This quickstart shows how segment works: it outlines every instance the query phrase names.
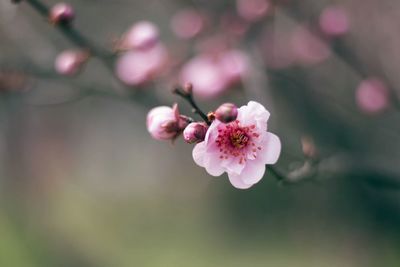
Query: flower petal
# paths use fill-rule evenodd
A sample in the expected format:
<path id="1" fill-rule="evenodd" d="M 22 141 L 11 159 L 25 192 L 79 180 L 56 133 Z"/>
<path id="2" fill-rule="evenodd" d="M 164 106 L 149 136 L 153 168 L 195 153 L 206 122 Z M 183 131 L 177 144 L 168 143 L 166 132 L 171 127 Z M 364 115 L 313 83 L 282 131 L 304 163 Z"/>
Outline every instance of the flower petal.
<path id="1" fill-rule="evenodd" d="M 265 164 L 275 164 L 279 158 L 281 150 L 281 143 L 279 137 L 272 133 L 268 132 L 263 140 L 262 149 L 258 154 L 260 157 L 261 161 Z"/>
<path id="2" fill-rule="evenodd" d="M 204 164 L 206 153 L 206 145 L 205 141 L 204 141 L 195 145 L 194 149 L 193 147 L 192 155 L 194 160 L 197 165 L 201 167 L 205 167 L 205 162 Z"/>
<path id="3" fill-rule="evenodd" d="M 229 174 L 233 177 L 236 177 L 241 180 L 244 184 L 254 184 L 258 182 L 262 179 L 265 172 L 265 164 L 264 164 L 259 160 L 254 160 L 252 161 L 247 161 L 245 167 L 239 175 L 238 175 L 234 173 Z"/>
<path id="4" fill-rule="evenodd" d="M 229 180 L 232 185 L 236 188 L 241 189 L 246 189 L 250 188 L 253 184 L 245 184 L 238 176 L 228 173 Z"/>
<path id="5" fill-rule="evenodd" d="M 197 144 L 194 148 L 192 153 L 194 161 L 196 162 L 196 164 L 200 166 L 205 168 L 208 173 L 213 176 L 218 176 L 222 175 L 225 170 L 222 166 L 221 163 L 221 159 L 219 159 L 218 154 L 212 153 L 208 153 L 207 150 L 207 145 L 204 141 L 202 142 Z"/>
<path id="6" fill-rule="evenodd" d="M 247 105 L 243 106 L 238 109 L 238 115 L 237 119 L 241 122 L 242 125 L 246 126 L 252 124 L 257 123 L 257 126 L 261 128 L 266 130 L 267 121 L 268 121 L 270 114 L 265 108 L 264 106 L 259 103 L 254 101 L 250 101 Z"/>

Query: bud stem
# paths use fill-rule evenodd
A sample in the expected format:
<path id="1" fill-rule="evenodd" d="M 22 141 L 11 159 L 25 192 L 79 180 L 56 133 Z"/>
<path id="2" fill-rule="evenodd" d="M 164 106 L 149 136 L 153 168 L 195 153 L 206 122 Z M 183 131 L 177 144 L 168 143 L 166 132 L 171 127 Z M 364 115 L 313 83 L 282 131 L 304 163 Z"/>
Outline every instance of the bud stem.
<path id="1" fill-rule="evenodd" d="M 173 90 L 173 93 L 181 97 L 187 101 L 192 107 L 193 108 L 193 112 L 198 114 L 204 121 L 207 125 L 211 125 L 211 121 L 209 120 L 207 116 L 198 106 L 193 97 L 193 94 L 191 90 L 186 91 L 181 88 L 182 87 L 178 87 Z"/>
<path id="2" fill-rule="evenodd" d="M 84 50 L 89 50 L 90 54 L 100 59 L 108 69 L 113 70 L 114 57 L 113 53 L 103 49 L 96 46 L 91 42 L 88 39 L 69 23 L 56 23 L 55 25 L 60 32 L 68 39 L 73 43 L 78 46 Z M 24 0 L 28 4 L 39 14 L 47 19 L 49 18 L 50 11 L 47 5 L 45 5 L 42 1 L 38 0 Z"/>

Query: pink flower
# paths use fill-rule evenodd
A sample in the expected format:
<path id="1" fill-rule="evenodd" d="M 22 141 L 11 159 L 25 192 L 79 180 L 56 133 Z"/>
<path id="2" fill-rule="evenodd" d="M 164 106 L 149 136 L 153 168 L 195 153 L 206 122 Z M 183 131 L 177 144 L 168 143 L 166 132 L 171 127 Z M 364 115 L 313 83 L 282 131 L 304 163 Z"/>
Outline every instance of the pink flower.
<path id="1" fill-rule="evenodd" d="M 150 49 L 143 51 L 140 50 L 128 52 L 120 57 L 117 62 L 115 71 L 118 78 L 123 82 L 128 85 L 133 86 L 142 85 L 151 80 L 161 73 L 166 64 L 168 60 L 168 51 L 163 45 L 159 44 Z"/>
<path id="2" fill-rule="evenodd" d="M 219 176 L 226 172 L 232 185 L 237 188 L 242 189 L 247 189 L 261 180 L 265 172 L 265 164 L 272 164 L 276 163 L 280 155 L 281 147 L 280 139 L 274 134 L 267 132 L 267 122 L 270 114 L 262 105 L 251 100 L 247 105 L 240 107 L 238 111 L 238 116 L 235 121 L 225 124 L 217 120 L 213 121 L 208 130 L 204 141 L 196 145 L 193 150 L 193 156 L 194 160 L 199 166 L 204 167 L 209 174 L 213 176 Z"/>
<path id="3" fill-rule="evenodd" d="M 156 25 L 151 22 L 147 21 L 139 21 L 132 26 L 125 34 L 122 39 L 122 45 L 121 43 L 122 48 L 127 49 L 147 49 L 151 48 L 158 43 L 159 39 L 159 31 Z"/>
<path id="4" fill-rule="evenodd" d="M 66 50 L 66 51 L 61 52 L 57 57 L 54 64 L 56 70 L 59 74 L 66 75 L 75 75 L 81 70 L 82 66 L 87 60 L 89 56 L 88 53 L 81 51 L 70 50 Z"/>
<path id="5" fill-rule="evenodd" d="M 218 96 L 224 93 L 227 89 L 241 81 L 244 76 L 248 74 L 249 62 L 247 55 L 239 50 L 232 49 L 221 52 L 217 55 L 205 53 L 200 54 L 190 60 L 184 65 L 180 74 L 180 79 L 181 83 L 187 83 L 189 82 L 193 84 L 193 91 L 196 96 L 205 99 L 210 99 Z"/>
<path id="6" fill-rule="evenodd" d="M 167 106 L 162 106 L 156 107 L 149 111 L 146 121 L 147 130 L 155 140 L 174 140 L 182 131 L 189 123 L 189 119 L 182 115 L 180 115 L 177 105 L 175 104 L 172 108 Z"/>
<path id="7" fill-rule="evenodd" d="M 74 10 L 71 5 L 70 5 L 66 3 L 59 3 L 55 5 L 50 9 L 49 18 L 51 22 L 56 24 L 59 23 L 69 23 L 73 19 L 75 14 Z"/>
<path id="8" fill-rule="evenodd" d="M 356 91 L 356 101 L 359 108 L 363 111 L 367 113 L 378 113 L 386 109 L 389 105 L 389 92 L 385 84 L 380 80 L 376 78 L 368 78 L 370 79 L 363 80 L 358 87 Z"/>
<path id="9" fill-rule="evenodd" d="M 350 26 L 349 25 L 349 19 L 347 13 L 343 8 L 332 6 L 325 8 L 321 14 L 319 20 L 320 27 L 322 31 L 326 34 L 330 36 L 337 36 L 342 35 L 348 32 Z"/>
<path id="10" fill-rule="evenodd" d="M 181 74 L 181 82 L 185 83 L 189 82 L 193 84 L 193 90 L 195 95 L 199 97 L 204 99 L 208 99 L 213 98 L 223 93 L 227 89 L 228 83 L 224 71 L 220 67 L 219 62 L 211 56 L 204 54 L 202 54 L 190 60 L 183 67 Z"/>

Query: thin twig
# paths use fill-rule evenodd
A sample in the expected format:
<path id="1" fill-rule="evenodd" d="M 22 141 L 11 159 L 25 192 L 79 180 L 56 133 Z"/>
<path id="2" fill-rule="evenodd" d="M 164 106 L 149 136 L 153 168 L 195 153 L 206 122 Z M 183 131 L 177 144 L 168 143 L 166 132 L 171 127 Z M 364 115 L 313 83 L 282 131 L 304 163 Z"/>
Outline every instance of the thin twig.
<path id="1" fill-rule="evenodd" d="M 193 110 L 193 112 L 198 114 L 207 124 L 207 125 L 211 125 L 211 121 L 209 120 L 207 116 L 198 106 L 193 97 L 193 94 L 191 89 L 191 85 L 188 85 L 186 89 L 188 90 L 186 90 L 179 87 L 175 88 L 173 91 L 174 94 L 178 95 L 184 99 L 192 106 Z"/>

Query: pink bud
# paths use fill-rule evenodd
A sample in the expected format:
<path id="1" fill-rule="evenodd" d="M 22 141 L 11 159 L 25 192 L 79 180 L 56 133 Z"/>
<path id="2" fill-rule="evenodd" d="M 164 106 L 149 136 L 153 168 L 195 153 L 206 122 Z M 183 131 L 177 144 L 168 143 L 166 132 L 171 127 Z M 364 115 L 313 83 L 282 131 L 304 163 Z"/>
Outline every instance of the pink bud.
<path id="1" fill-rule="evenodd" d="M 141 21 L 134 24 L 124 35 L 122 39 L 122 45 L 121 43 L 122 48 L 127 49 L 149 49 L 153 47 L 158 43 L 159 39 L 159 31 L 157 27 L 152 22 L 146 21 Z"/>
<path id="2" fill-rule="evenodd" d="M 365 112 L 370 113 L 377 113 L 382 111 L 389 106 L 389 93 L 387 88 L 385 84 L 381 80 L 374 78 L 368 78 L 370 79 L 363 80 L 358 87 L 356 91 L 356 101 L 359 108 Z"/>
<path id="3" fill-rule="evenodd" d="M 75 15 L 75 13 L 71 5 L 70 5 L 66 3 L 58 3 L 52 7 L 50 11 L 49 18 L 51 22 L 56 24 L 59 23 L 67 23 L 71 22 Z"/>
<path id="4" fill-rule="evenodd" d="M 237 118 L 238 112 L 237 106 L 231 103 L 225 103 L 221 105 L 220 105 L 215 112 L 215 118 L 224 123 L 228 123 L 233 121 Z"/>
<path id="5" fill-rule="evenodd" d="M 265 16 L 270 10 L 272 7 L 270 0 L 238 0 L 236 1 L 237 11 L 240 16 L 248 21 L 253 22 L 258 20 Z"/>
<path id="6" fill-rule="evenodd" d="M 335 7 L 331 6 L 324 9 L 320 16 L 319 21 L 320 27 L 322 31 L 326 34 L 330 36 L 337 36 L 345 34 L 349 29 L 349 21 L 348 16 L 345 10 L 339 7 Z"/>
<path id="7" fill-rule="evenodd" d="M 133 86 L 141 85 L 146 83 L 150 81 L 159 75 L 164 68 L 167 62 L 168 58 L 168 53 L 165 47 L 160 44 L 150 49 L 142 51 L 141 50 L 135 51 L 131 51 L 121 56 L 118 60 L 116 64 L 116 74 L 121 81 L 128 85 Z"/>
<path id="8" fill-rule="evenodd" d="M 169 140 L 173 139 L 177 136 L 178 130 L 177 121 L 173 109 L 169 107 L 165 106 L 161 106 L 151 109 L 147 116 L 147 128 L 152 137 L 158 140 Z"/>
<path id="9" fill-rule="evenodd" d="M 57 72 L 63 75 L 74 75 L 78 73 L 81 69 L 83 65 L 87 60 L 89 56 L 88 53 L 80 51 L 66 50 L 58 55 L 55 61 L 55 68 Z"/>
<path id="10" fill-rule="evenodd" d="M 148 114 L 146 122 L 148 131 L 154 139 L 161 140 L 172 140 L 176 138 L 188 124 L 189 119 L 186 117 L 179 114 L 178 108 L 176 104 L 172 108 L 167 106 L 161 106 L 151 109 Z"/>
<path id="11" fill-rule="evenodd" d="M 184 139 L 186 142 L 191 144 L 203 141 L 205 137 L 208 127 L 205 123 L 201 122 L 195 122 L 191 123 L 184 129 L 183 134 Z"/>
<path id="12" fill-rule="evenodd" d="M 173 16 L 171 23 L 171 27 L 174 33 L 180 38 L 185 39 L 189 39 L 194 37 L 200 33 L 204 29 L 205 23 L 205 19 L 203 15 L 197 11 L 193 9 L 183 9 Z"/>

